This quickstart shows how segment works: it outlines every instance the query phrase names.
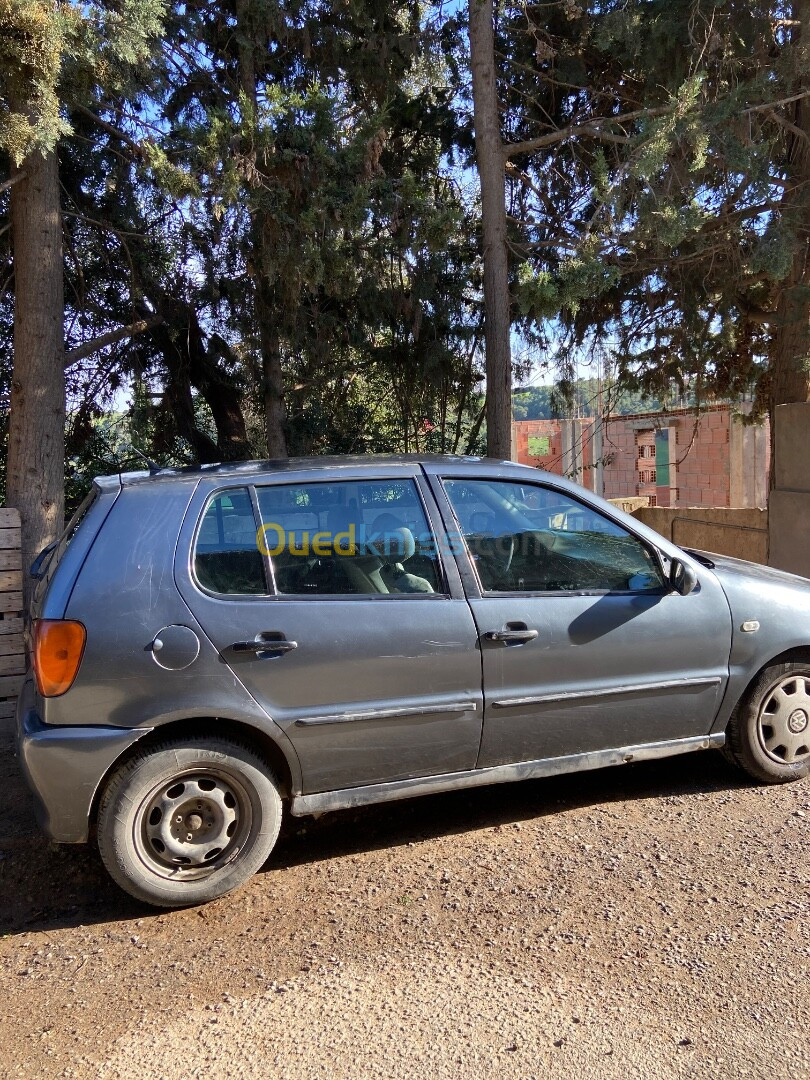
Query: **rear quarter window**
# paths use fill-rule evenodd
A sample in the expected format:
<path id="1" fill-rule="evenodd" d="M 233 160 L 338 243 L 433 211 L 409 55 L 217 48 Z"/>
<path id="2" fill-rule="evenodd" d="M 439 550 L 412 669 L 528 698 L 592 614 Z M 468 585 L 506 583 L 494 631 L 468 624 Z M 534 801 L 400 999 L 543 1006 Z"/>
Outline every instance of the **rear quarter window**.
<path id="1" fill-rule="evenodd" d="M 209 501 L 201 519 L 195 543 L 193 564 L 196 581 L 205 590 L 222 595 L 262 595 L 268 592 L 263 557 L 257 544 L 257 525 L 248 488 L 236 488 L 216 493 Z"/>

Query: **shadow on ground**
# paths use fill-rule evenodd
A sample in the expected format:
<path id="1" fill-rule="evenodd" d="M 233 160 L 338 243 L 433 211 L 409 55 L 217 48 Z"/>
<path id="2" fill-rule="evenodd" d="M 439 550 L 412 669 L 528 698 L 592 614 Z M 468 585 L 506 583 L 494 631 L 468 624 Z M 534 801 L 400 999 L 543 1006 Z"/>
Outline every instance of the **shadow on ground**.
<path id="1" fill-rule="evenodd" d="M 287 819 L 278 844 L 263 872 L 436 838 L 554 814 L 587 806 L 608 808 L 612 802 L 654 799 L 734 789 L 747 784 L 719 753 L 709 752 L 579 774 L 435 795 L 380 806 L 336 812 L 317 819 Z M 13 756 L 11 741 L 0 743 L 0 781 L 4 794 L 0 815 L 0 934 L 12 934 L 159 915 L 159 911 L 128 898 L 109 880 L 94 846 L 67 846 L 51 844 L 37 831 L 31 798 Z"/>

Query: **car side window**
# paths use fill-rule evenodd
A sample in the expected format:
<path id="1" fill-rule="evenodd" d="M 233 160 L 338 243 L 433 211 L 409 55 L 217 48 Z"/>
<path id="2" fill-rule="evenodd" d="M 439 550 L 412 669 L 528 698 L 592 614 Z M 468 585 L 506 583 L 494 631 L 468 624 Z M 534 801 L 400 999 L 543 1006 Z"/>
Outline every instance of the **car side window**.
<path id="1" fill-rule="evenodd" d="M 423 596 L 444 592 L 437 549 L 414 480 L 350 480 L 333 483 L 277 484 L 256 488 L 262 523 L 260 543 L 272 564 L 276 593 L 283 595 L 344 595 Z"/>
<path id="2" fill-rule="evenodd" d="M 197 580 L 202 587 L 214 593 L 230 595 L 266 594 L 268 590 L 265 576 L 264 561 L 257 543 L 257 528 L 249 489 L 242 487 L 216 493 L 207 504 L 196 538 L 194 554 L 194 569 Z"/>
<path id="3" fill-rule="evenodd" d="M 492 592 L 620 592 L 643 593 L 662 591 L 665 587 L 661 569 L 652 552 L 641 541 L 609 517 L 567 495 L 553 489 L 512 481 L 447 479 L 443 482 L 483 589 Z"/>

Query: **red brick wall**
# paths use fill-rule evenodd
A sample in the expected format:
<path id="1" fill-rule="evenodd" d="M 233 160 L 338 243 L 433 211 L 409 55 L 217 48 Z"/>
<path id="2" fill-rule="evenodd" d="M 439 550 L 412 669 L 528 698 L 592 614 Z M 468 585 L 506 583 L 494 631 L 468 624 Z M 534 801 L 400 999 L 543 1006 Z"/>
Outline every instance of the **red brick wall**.
<path id="1" fill-rule="evenodd" d="M 533 420 L 515 422 L 516 450 L 516 459 L 519 463 L 533 466 L 562 476 L 562 466 L 563 448 L 560 422 L 556 420 Z M 549 454 L 542 457 L 534 457 L 529 455 L 529 437 L 549 437 Z"/>
<path id="2" fill-rule="evenodd" d="M 671 446 L 672 454 L 673 484 L 677 489 L 677 500 L 672 504 L 683 507 L 692 506 L 725 507 L 730 506 L 730 440 L 731 408 L 723 405 L 711 407 L 701 414 L 695 427 L 695 415 L 688 410 L 677 410 L 669 413 L 607 418 L 604 427 L 603 454 L 608 459 L 604 469 L 604 492 L 606 499 L 656 494 L 656 485 L 640 483 L 639 469 L 655 469 L 655 457 L 639 458 L 639 443 L 654 443 L 653 432 L 657 419 L 676 422 Z M 515 425 L 517 460 L 559 475 L 563 470 L 563 442 L 560 421 L 554 420 L 519 421 Z M 593 463 L 593 421 L 583 420 L 582 463 L 586 468 Z M 530 457 L 528 451 L 529 437 L 544 436 L 550 438 L 549 455 L 540 458 Z M 583 474 L 584 485 L 593 487 L 592 469 Z"/>
<path id="3" fill-rule="evenodd" d="M 613 454 L 613 459 L 605 468 L 605 497 L 616 498 L 654 493 L 653 488 L 639 483 L 638 440 L 643 437 L 648 441 L 637 422 L 649 419 L 650 431 L 654 428 L 656 418 L 676 419 L 675 440 L 672 446 L 674 473 L 673 483 L 677 489 L 677 506 L 727 507 L 730 502 L 730 457 L 729 442 L 731 411 L 728 406 L 715 406 L 701 414 L 696 423 L 694 414 L 685 409 L 666 414 L 651 414 L 649 418 L 641 416 L 609 418 L 605 426 L 605 454 Z"/>
<path id="4" fill-rule="evenodd" d="M 515 424 L 516 446 L 516 458 L 519 463 L 526 464 L 541 468 L 551 472 L 561 473 L 560 463 L 562 454 L 562 444 L 559 421 L 550 420 L 535 420 L 533 421 L 520 421 Z M 550 441 L 549 448 L 549 455 L 542 457 L 530 457 L 528 446 L 530 437 L 548 437 Z"/>
<path id="5" fill-rule="evenodd" d="M 558 475 L 572 476 L 573 463 L 571 457 L 572 423 L 575 429 L 576 451 L 576 467 L 579 471 L 578 479 L 586 488 L 593 489 L 595 478 L 593 467 L 594 459 L 594 444 L 593 439 L 595 424 L 593 419 L 586 418 L 570 421 L 548 420 L 518 421 L 514 425 L 516 461 Z M 541 456 L 532 456 L 529 452 L 529 440 L 535 437 L 545 437 L 549 439 L 549 454 Z"/>
<path id="6" fill-rule="evenodd" d="M 607 460 L 604 470 L 604 492 L 606 498 L 618 498 L 638 495 L 638 453 L 636 443 L 636 432 L 621 417 L 606 422 L 604 432 L 603 455 Z"/>
<path id="7" fill-rule="evenodd" d="M 687 418 L 678 426 L 675 446 L 677 467 L 678 505 L 683 506 L 727 507 L 730 503 L 730 452 L 729 448 L 730 410 L 708 412 L 702 415 L 696 425 L 693 418 Z"/>

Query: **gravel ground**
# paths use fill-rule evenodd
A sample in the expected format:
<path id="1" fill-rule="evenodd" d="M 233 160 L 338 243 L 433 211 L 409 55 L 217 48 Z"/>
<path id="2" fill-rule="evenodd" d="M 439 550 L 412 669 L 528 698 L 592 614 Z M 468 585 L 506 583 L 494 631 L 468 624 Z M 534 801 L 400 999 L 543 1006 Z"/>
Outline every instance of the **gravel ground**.
<path id="1" fill-rule="evenodd" d="M 810 929 L 810 783 L 770 789 L 749 785 L 714 752 L 571 777 L 457 793 L 289 823 L 268 866 L 241 891 L 203 908 L 162 914 L 132 902 L 109 882 L 93 849 L 51 846 L 37 834 L 28 797 L 6 741 L 0 747 L 0 784 L 5 794 L 0 820 L 0 1076 L 160 1079 L 257 1078 L 485 1077 L 562 1080 L 692 1077 L 810 1078 Z"/>

